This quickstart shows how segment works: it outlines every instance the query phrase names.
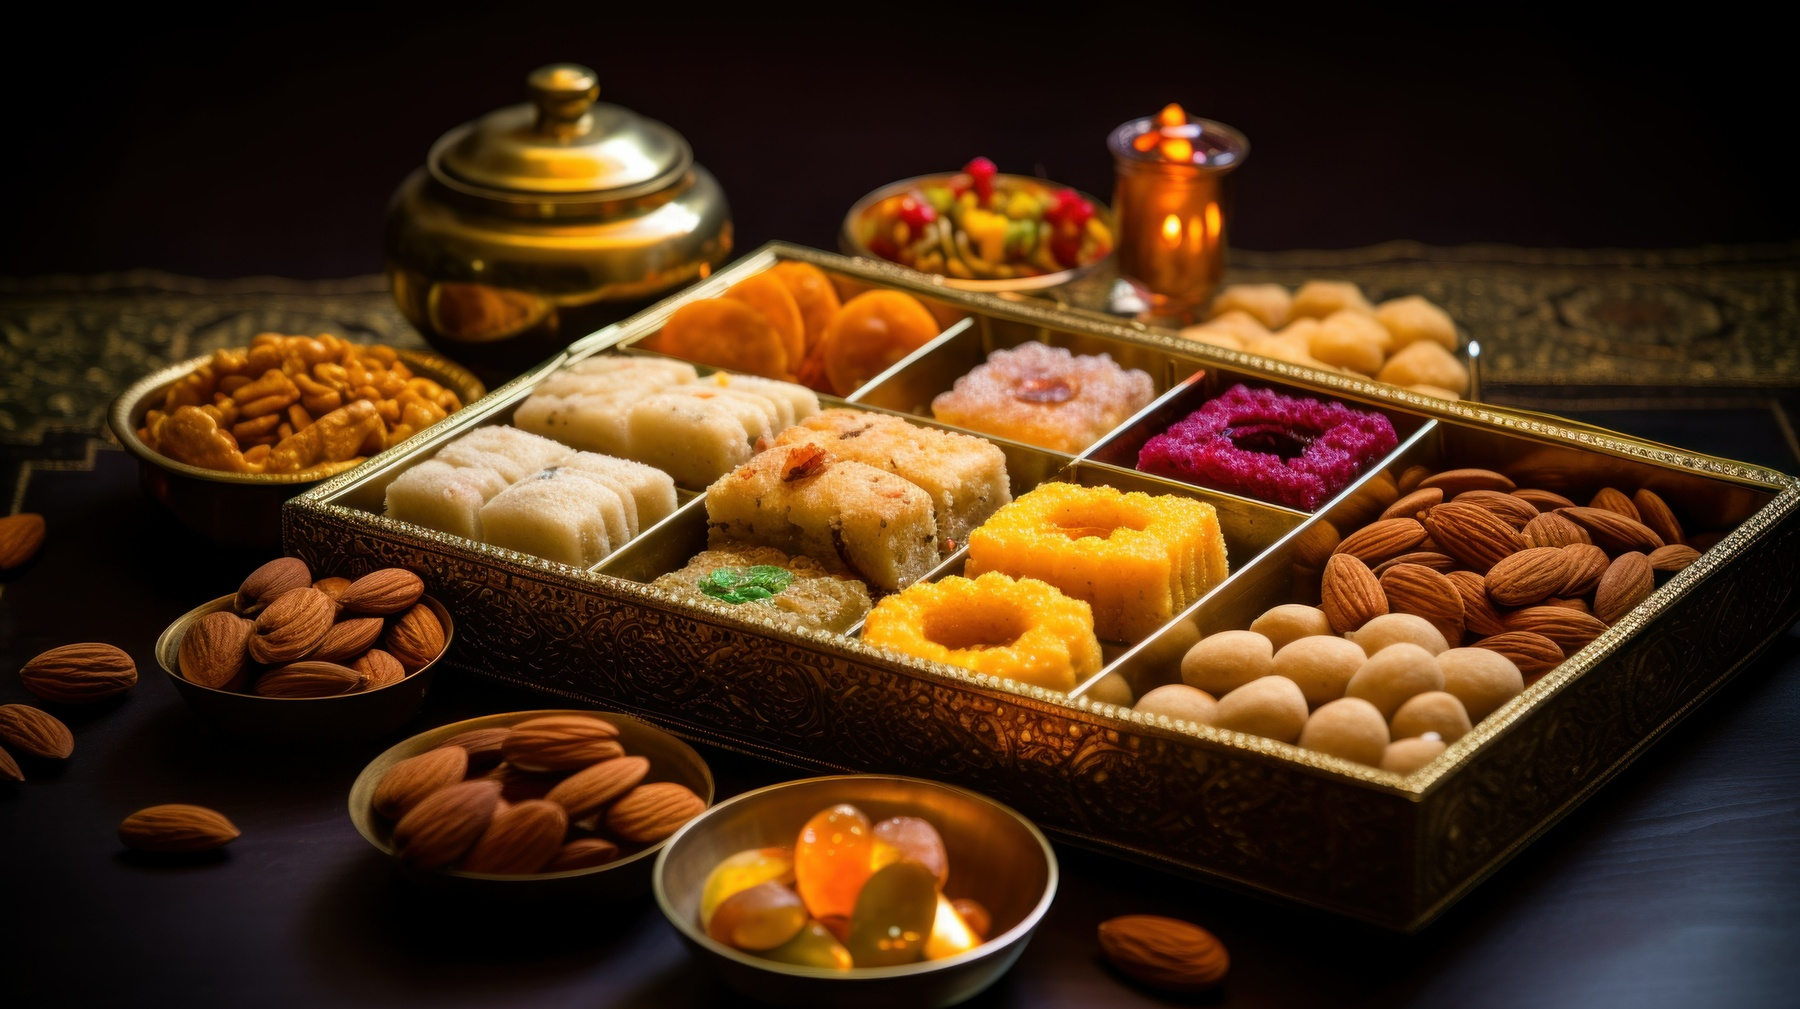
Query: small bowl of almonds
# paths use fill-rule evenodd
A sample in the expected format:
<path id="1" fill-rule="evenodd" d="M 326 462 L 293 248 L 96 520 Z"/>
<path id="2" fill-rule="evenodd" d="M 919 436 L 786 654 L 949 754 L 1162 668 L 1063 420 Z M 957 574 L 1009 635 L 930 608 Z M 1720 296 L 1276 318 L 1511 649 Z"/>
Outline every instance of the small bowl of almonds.
<path id="1" fill-rule="evenodd" d="M 439 661 L 454 638 L 453 618 L 438 600 L 425 594 L 420 576 L 403 568 L 381 568 L 354 579 L 335 577 L 316 578 L 302 560 L 284 556 L 255 569 L 237 591 L 196 607 L 169 625 L 156 642 L 156 658 L 183 698 L 209 728 L 231 735 L 279 743 L 328 743 L 377 738 L 398 730 L 419 711 Z"/>
<path id="2" fill-rule="evenodd" d="M 392 857 L 403 875 L 420 887 L 500 900 L 623 899 L 648 893 L 656 857 L 671 834 L 712 805 L 715 784 L 700 754 L 670 734 L 625 714 L 580 710 L 538 710 L 489 715 L 431 729 L 395 745 L 368 764 L 352 786 L 348 807 L 358 831 L 381 852 Z"/>

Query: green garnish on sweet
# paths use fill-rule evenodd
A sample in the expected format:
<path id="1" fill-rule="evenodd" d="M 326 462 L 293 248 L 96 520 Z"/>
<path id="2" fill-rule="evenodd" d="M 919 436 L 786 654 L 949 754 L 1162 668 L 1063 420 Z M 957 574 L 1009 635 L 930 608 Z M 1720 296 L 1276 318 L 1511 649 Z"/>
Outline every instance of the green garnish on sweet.
<path id="1" fill-rule="evenodd" d="M 747 568 L 719 568 L 711 572 L 698 583 L 698 587 L 705 595 L 730 604 L 738 604 L 769 599 L 791 585 L 795 577 L 791 571 L 773 565 L 757 565 Z"/>

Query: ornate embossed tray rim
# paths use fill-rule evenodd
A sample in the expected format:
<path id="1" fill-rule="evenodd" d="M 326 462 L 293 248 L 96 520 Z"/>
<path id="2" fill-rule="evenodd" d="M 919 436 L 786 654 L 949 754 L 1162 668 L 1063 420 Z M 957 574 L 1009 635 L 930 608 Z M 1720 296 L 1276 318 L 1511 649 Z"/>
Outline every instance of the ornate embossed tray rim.
<path id="1" fill-rule="evenodd" d="M 471 632 L 461 665 L 566 697 L 620 704 L 680 732 L 811 768 L 888 770 L 900 767 L 981 788 L 1029 811 L 1049 828 L 1093 846 L 1402 928 L 1418 928 L 1590 793 L 1792 620 L 1792 591 L 1737 610 L 1756 633 L 1741 657 L 1723 653 L 1689 678 L 1647 725 L 1623 734 L 1594 733 L 1596 752 L 1577 780 L 1553 782 L 1468 856 L 1441 852 L 1466 782 L 1502 764 L 1519 739 L 1537 745 L 1539 711 L 1568 711 L 1619 668 L 1643 665 L 1634 644 L 1663 616 L 1747 581 L 1737 569 L 1748 555 L 1792 564 L 1800 480 L 1576 425 L 1468 403 L 1446 403 L 1382 385 L 1172 339 L 1145 328 L 1075 319 L 1054 309 L 943 289 L 906 270 L 778 245 L 760 251 L 695 289 L 596 335 L 459 415 L 456 423 L 398 457 L 383 455 L 295 500 L 284 513 L 288 545 L 303 555 L 338 555 L 338 567 L 400 562 L 424 568 L 435 592 L 471 601 L 524 592 L 538 604 L 510 618 L 544 624 L 526 641 L 507 628 Z M 977 312 L 1058 330 L 1090 331 L 1212 365 L 1431 418 L 1738 484 L 1768 495 L 1768 500 L 1697 563 L 1657 590 L 1646 605 L 1497 713 L 1428 768 L 1406 778 L 1256 737 L 1176 725 L 1080 697 L 1068 697 L 877 651 L 853 640 L 786 630 L 735 614 L 690 609 L 649 587 L 423 532 L 333 500 L 435 451 L 446 440 L 517 403 L 537 379 L 558 364 L 652 330 L 682 301 L 715 293 L 779 258 L 802 259 L 859 281 L 910 290 Z M 774 691 L 777 670 L 799 670 L 821 705 L 845 703 L 827 690 L 832 682 L 859 682 L 867 692 L 990 728 L 998 735 L 974 735 L 974 756 L 907 753 L 905 717 L 885 720 L 893 747 L 869 747 L 832 737 L 828 746 L 760 724 L 745 710 L 737 720 L 712 718 L 626 668 L 635 659 L 657 675 L 706 676 L 723 691 Z M 1116 818 L 1099 815 L 1113 799 L 1083 794 L 1082 766 L 1173 788 L 1180 777 L 1226 788 L 1257 780 L 1276 794 L 1274 815 L 1211 805 L 1201 810 L 1208 828 L 1247 831 L 1236 847 L 1191 833 L 1170 834 L 1143 807 Z M 1346 851 L 1360 853 L 1348 880 L 1294 867 L 1296 858 L 1343 870 Z M 1259 818 L 1288 823 L 1304 843 L 1298 857 Z M 718 664 L 759 670 L 768 683 L 740 680 Z M 1146 786 L 1141 797 L 1153 807 L 1169 797 Z M 609 638 L 600 654 L 580 635 Z M 721 643 L 711 652 L 695 651 L 700 641 Z"/>

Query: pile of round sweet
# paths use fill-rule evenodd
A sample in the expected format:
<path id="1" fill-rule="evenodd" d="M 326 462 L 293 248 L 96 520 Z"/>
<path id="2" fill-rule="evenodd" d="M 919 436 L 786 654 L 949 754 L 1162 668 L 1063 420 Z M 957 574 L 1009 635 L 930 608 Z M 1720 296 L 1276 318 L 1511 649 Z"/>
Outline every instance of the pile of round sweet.
<path id="1" fill-rule="evenodd" d="M 1441 308 L 1421 296 L 1406 296 L 1373 305 L 1354 282 L 1313 280 L 1291 292 L 1281 284 L 1244 284 L 1225 287 L 1212 301 L 1206 322 L 1180 330 L 1180 336 L 1195 341 L 1316 368 L 1351 372 L 1441 398 L 1460 399 L 1469 389 L 1469 370 L 1457 356 L 1461 344 L 1452 318 Z"/>
<path id="2" fill-rule="evenodd" d="M 1282 604 L 1267 610 L 1245 630 L 1224 631 L 1202 638 L 1182 658 L 1181 682 L 1153 688 L 1136 701 L 1135 711 L 1269 738 L 1403 774 L 1423 767 L 1524 688 L 1523 675 L 1511 660 L 1496 651 L 1475 647 L 1452 648 L 1432 622 L 1414 614 L 1392 613 L 1376 617 L 1344 636 L 1336 635 L 1324 610 L 1303 604 Z"/>

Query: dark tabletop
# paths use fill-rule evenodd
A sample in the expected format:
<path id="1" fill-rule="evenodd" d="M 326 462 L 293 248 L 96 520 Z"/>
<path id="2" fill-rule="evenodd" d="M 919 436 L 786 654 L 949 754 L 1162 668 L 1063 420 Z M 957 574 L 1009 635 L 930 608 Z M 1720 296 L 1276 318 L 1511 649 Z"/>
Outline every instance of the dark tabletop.
<path id="1" fill-rule="evenodd" d="M 0 274 L 82 273 L 147 266 L 207 276 L 337 277 L 379 270 L 377 226 L 386 195 L 443 129 L 518 97 L 523 74 L 538 63 L 573 58 L 599 67 L 606 96 L 677 126 L 732 195 L 743 249 L 776 237 L 828 248 L 843 207 L 876 184 L 983 155 L 1100 193 L 1111 187 L 1099 139 L 1110 126 L 1174 99 L 1245 129 L 1256 148 L 1239 186 L 1238 239 L 1248 248 L 1357 247 L 1395 238 L 1573 247 L 1791 241 L 1800 231 L 1795 199 L 1750 95 L 1777 87 L 1773 37 L 1733 21 L 1541 28 L 1533 18 L 1446 22 L 1439 11 L 1325 16 L 1185 12 L 1151 33 L 1138 11 L 1111 5 L 1076 17 L 1042 12 L 975 27 L 953 12 L 783 23 L 757 16 L 649 24 L 597 9 L 570 26 L 519 25 L 523 14 L 387 7 L 345 15 L 241 14 L 226 22 L 147 12 L 101 23 L 66 15 L 0 65 L 9 129 L 24 137 L 3 168 L 16 211 L 0 246 Z M 0 794 L 0 1006 L 700 1006 L 734 1001 L 692 961 L 650 900 L 541 915 L 443 902 L 407 889 L 350 825 L 345 800 L 353 776 L 391 740 L 324 752 L 271 751 L 206 735 L 155 664 L 151 644 L 171 618 L 233 587 L 265 554 L 210 548 L 146 505 L 128 456 L 102 447 L 91 458 L 31 469 L 19 499 L 0 508 L 45 513 L 51 533 L 37 561 L 0 579 L 0 703 L 31 701 L 11 671 L 45 648 L 84 639 L 116 642 L 134 655 L 144 679 L 122 702 L 57 711 L 77 734 L 76 757 Z M 1786 1006 L 1800 998 L 1800 633 L 1790 631 L 1636 763 L 1419 935 L 1402 937 L 1312 911 L 1237 894 L 1058 844 L 1063 883 L 1050 915 L 1013 971 L 972 1006 L 1167 1005 L 1114 975 L 1099 961 L 1093 928 L 1118 913 L 1165 913 L 1201 923 L 1229 946 L 1233 970 L 1221 991 L 1192 1001 L 1211 1005 Z M 1768 411 L 1664 413 L 1626 404 L 1590 419 L 1659 440 L 1797 471 L 1792 430 Z M 125 854 L 113 832 L 125 813 L 158 802 L 194 802 L 223 810 L 244 832 L 220 857 L 174 864 Z M 546 701 L 448 672 L 410 730 Z M 724 796 L 802 772 L 702 746 Z"/>

